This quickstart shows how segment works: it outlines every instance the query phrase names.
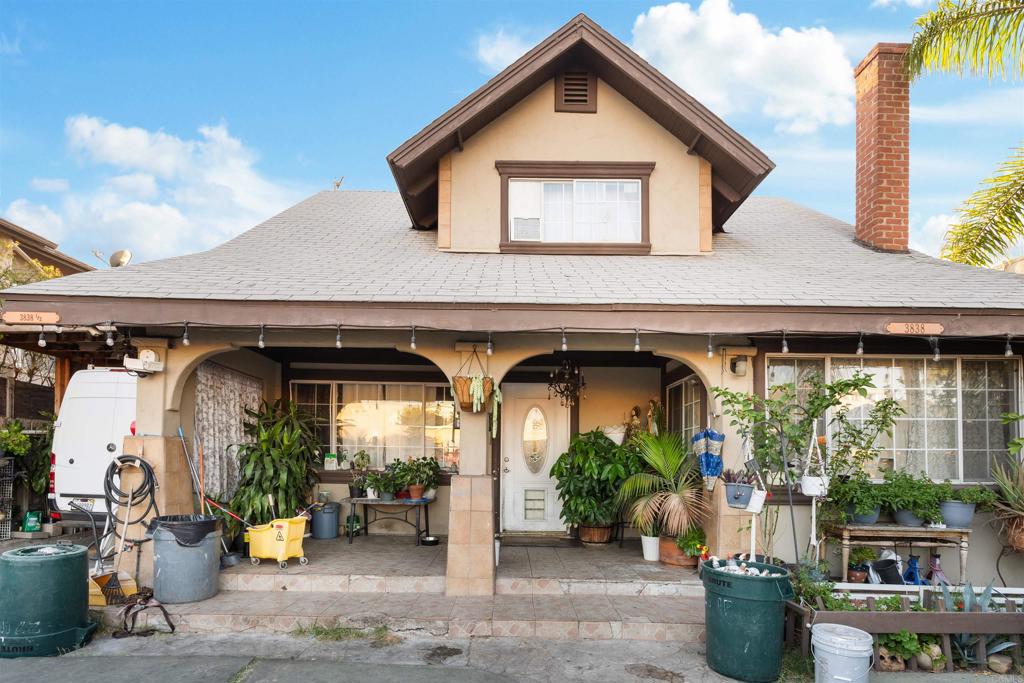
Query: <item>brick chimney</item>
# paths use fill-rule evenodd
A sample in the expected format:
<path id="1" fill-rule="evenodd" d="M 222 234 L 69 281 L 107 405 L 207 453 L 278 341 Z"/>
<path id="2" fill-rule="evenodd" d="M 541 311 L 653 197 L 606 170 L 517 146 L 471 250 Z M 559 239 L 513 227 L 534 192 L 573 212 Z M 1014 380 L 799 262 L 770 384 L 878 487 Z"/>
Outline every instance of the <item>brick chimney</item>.
<path id="1" fill-rule="evenodd" d="M 856 241 L 875 250 L 891 252 L 907 252 L 909 239 L 908 211 L 909 203 L 909 82 L 904 69 L 904 55 L 909 45 L 904 43 L 878 43 L 855 69 L 856 95 Z"/>

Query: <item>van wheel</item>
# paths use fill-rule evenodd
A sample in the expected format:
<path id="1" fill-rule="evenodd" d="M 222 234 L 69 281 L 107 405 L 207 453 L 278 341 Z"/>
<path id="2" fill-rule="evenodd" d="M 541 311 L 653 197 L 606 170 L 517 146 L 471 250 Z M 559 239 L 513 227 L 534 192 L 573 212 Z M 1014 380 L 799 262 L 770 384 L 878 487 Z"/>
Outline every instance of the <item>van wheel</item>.
<path id="1" fill-rule="evenodd" d="M 309 564 L 309 559 L 304 556 L 299 558 L 299 563 L 304 566 Z"/>
<path id="2" fill-rule="evenodd" d="M 282 561 L 278 563 L 280 569 L 284 570 L 288 568 L 288 564 L 287 561 Z"/>
<path id="3" fill-rule="evenodd" d="M 260 564 L 260 558 L 256 557 L 252 557 L 251 556 L 250 561 L 253 566 L 256 566 Z"/>

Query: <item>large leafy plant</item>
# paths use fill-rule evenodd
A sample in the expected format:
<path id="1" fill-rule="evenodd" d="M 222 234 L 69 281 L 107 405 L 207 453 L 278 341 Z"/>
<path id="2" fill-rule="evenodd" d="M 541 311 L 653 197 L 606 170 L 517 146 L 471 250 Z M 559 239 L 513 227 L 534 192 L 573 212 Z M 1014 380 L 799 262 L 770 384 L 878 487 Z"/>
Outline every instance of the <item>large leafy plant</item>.
<path id="1" fill-rule="evenodd" d="M 617 445 L 600 430 L 596 430 L 574 436 L 567 451 L 561 455 L 551 468 L 551 475 L 556 481 L 556 487 L 562 506 L 561 517 L 568 526 L 601 526 L 611 524 L 616 514 L 615 497 L 622 482 L 642 469 L 640 457 L 634 447 Z"/>
<path id="2" fill-rule="evenodd" d="M 847 477 L 843 477 L 831 484 L 829 489 L 827 503 L 830 508 L 834 508 L 839 521 L 846 523 L 851 508 L 855 515 L 871 515 L 882 503 L 882 492 L 880 487 L 872 482 L 865 472 L 859 472 Z"/>
<path id="3" fill-rule="evenodd" d="M 245 433 L 249 441 L 238 446 L 241 474 L 241 482 L 230 503 L 231 510 L 254 524 L 268 523 L 276 516 L 267 497 L 272 495 L 278 516 L 289 517 L 307 506 L 313 489 L 318 480 L 316 468 L 320 461 L 319 445 L 315 433 L 316 419 L 298 408 L 294 402 L 279 399 L 273 403 L 263 402 L 258 410 L 246 410 Z"/>
<path id="4" fill-rule="evenodd" d="M 940 505 L 943 495 L 943 487 L 934 483 L 923 473 L 916 477 L 907 472 L 890 471 L 884 472 L 884 482 L 881 486 L 881 493 L 883 504 L 893 511 L 906 510 L 927 522 L 937 523 L 943 521 Z"/>
<path id="5" fill-rule="evenodd" d="M 616 498 L 618 505 L 626 511 L 632 524 L 646 535 L 655 535 L 659 532 L 664 535 L 678 537 L 703 521 L 709 511 L 709 504 L 703 493 L 703 482 L 692 456 L 678 433 L 666 432 L 655 435 L 646 433 L 638 434 L 633 441 L 648 471 L 640 471 L 630 476 L 623 482 Z"/>

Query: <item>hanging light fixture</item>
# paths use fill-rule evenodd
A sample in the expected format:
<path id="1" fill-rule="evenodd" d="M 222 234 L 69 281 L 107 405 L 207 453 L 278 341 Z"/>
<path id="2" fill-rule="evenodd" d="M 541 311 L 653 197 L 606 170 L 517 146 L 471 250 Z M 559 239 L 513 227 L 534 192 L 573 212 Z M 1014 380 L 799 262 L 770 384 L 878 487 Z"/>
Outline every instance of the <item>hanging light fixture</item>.
<path id="1" fill-rule="evenodd" d="M 1005 345 L 1004 356 L 1008 357 L 1012 357 L 1014 354 L 1011 342 L 1013 336 L 1007 333 L 1006 343 Z"/>
<path id="2" fill-rule="evenodd" d="M 335 345 L 336 349 L 342 349 L 343 345 L 341 327 L 340 322 L 336 327 L 336 334 Z"/>
<path id="3" fill-rule="evenodd" d="M 933 336 L 929 338 L 930 344 L 933 350 L 933 359 L 936 363 L 941 360 L 941 356 L 940 351 L 938 337 Z"/>
<path id="4" fill-rule="evenodd" d="M 714 352 L 712 340 L 712 335 L 709 333 L 707 336 L 707 358 L 711 360 L 714 356 Z"/>
<path id="5" fill-rule="evenodd" d="M 189 324 L 187 320 L 183 324 L 183 328 L 182 345 L 186 347 L 190 345 L 189 328 Z"/>
<path id="6" fill-rule="evenodd" d="M 863 333 L 860 333 L 859 339 L 856 350 L 856 355 L 860 356 L 864 354 L 864 348 Z"/>
<path id="7" fill-rule="evenodd" d="M 493 348 L 492 333 L 488 331 L 488 339 L 486 349 L 486 356 L 493 356 Z"/>
<path id="8" fill-rule="evenodd" d="M 266 347 L 265 340 L 265 325 L 262 323 L 260 323 L 260 329 L 257 344 L 258 348 L 262 349 Z"/>
<path id="9" fill-rule="evenodd" d="M 410 345 L 410 349 L 416 350 L 417 346 L 416 339 L 416 325 L 412 326 Z"/>
<path id="10" fill-rule="evenodd" d="M 782 336 L 781 353 L 785 354 L 789 353 L 789 348 L 785 331 L 782 332 Z"/>
<path id="11" fill-rule="evenodd" d="M 561 330 L 561 351 L 566 352 L 568 348 L 567 340 L 564 326 Z"/>
<path id="12" fill-rule="evenodd" d="M 563 360 L 561 366 L 556 370 L 552 370 L 549 374 L 549 382 L 548 386 L 549 398 L 553 396 L 558 397 L 562 406 L 570 407 L 576 404 L 581 397 L 586 386 L 584 375 L 579 366 L 567 360 Z"/>
<path id="13" fill-rule="evenodd" d="M 639 332 L 638 328 L 635 329 L 635 333 L 633 351 L 638 353 L 640 350 L 640 341 Z"/>
<path id="14" fill-rule="evenodd" d="M 43 332 L 41 331 L 39 335 L 37 343 L 39 347 L 44 348 L 47 346 L 47 343 Z"/>
<path id="15" fill-rule="evenodd" d="M 114 347 L 114 339 L 113 330 L 111 329 L 113 325 L 112 321 L 107 321 L 108 329 L 106 333 L 106 346 L 110 347 Z"/>

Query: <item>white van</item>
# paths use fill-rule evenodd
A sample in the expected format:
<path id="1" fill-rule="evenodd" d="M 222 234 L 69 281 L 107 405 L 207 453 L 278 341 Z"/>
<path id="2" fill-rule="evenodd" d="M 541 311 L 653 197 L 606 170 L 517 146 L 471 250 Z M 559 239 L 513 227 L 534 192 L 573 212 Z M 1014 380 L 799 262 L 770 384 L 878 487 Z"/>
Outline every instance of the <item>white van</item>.
<path id="1" fill-rule="evenodd" d="M 67 386 L 54 427 L 49 486 L 51 518 L 62 523 L 88 522 L 88 516 L 70 507 L 71 502 L 95 513 L 100 526 L 105 520 L 103 479 L 113 457 L 122 454 L 124 437 L 135 432 L 137 378 L 122 368 L 91 368 L 75 372 Z"/>

